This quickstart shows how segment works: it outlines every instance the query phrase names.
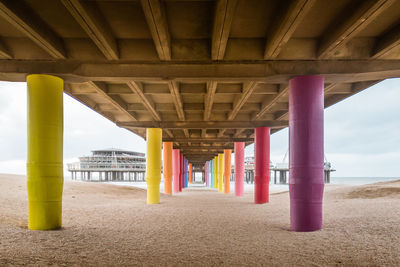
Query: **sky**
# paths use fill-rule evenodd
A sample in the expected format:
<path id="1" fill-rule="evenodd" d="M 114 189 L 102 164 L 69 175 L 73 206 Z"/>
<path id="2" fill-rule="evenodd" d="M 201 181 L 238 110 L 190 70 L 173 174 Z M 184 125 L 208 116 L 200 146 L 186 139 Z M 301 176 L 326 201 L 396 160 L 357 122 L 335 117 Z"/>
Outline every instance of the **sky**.
<path id="1" fill-rule="evenodd" d="M 400 79 L 386 80 L 326 109 L 324 114 L 325 128 L 325 155 L 327 159 L 337 171 L 331 175 L 339 177 L 400 177 L 400 171 L 398 167 L 400 162 Z M 142 138 L 116 125 L 64 93 L 64 164 L 76 161 L 79 156 L 89 155 L 91 150 L 106 148 L 118 148 L 142 152 L 146 152 L 146 143 Z M 20 83 L 0 82 L 0 173 L 26 174 L 26 169 L 26 83 Z M 282 162 L 288 149 L 288 130 L 284 129 L 271 136 L 271 159 L 273 163 Z M 246 155 L 253 155 L 253 144 L 246 148 Z M 64 175 L 69 175 L 65 168 Z"/>

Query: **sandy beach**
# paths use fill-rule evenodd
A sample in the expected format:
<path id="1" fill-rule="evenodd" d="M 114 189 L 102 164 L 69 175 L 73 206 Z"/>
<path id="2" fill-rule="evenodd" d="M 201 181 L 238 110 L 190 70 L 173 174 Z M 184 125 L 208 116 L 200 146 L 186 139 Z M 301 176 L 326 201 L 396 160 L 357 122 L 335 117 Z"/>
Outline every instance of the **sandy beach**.
<path id="1" fill-rule="evenodd" d="M 162 195 L 160 205 L 146 205 L 146 190 L 138 188 L 105 184 L 66 181 L 64 186 L 63 215 L 63 229 L 56 231 L 28 231 L 27 226 L 27 201 L 25 177 L 14 175 L 0 175 L 0 265 L 101 265 L 192 266 L 273 265 L 277 266 L 292 265 L 301 266 L 342 265 L 400 266 L 400 181 L 379 183 L 361 186 L 345 186 L 327 185 L 324 197 L 324 226 L 322 231 L 306 233 L 289 232 L 289 192 L 271 193 L 270 204 L 255 206 L 251 192 L 239 198 L 207 189 L 188 189 L 176 196 Z"/>

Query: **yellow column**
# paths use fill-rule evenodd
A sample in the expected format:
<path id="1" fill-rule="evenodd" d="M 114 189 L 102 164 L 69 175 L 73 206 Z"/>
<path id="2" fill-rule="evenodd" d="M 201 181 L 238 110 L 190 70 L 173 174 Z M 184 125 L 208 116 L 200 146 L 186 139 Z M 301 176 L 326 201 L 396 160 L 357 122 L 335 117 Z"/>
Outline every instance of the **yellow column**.
<path id="1" fill-rule="evenodd" d="M 213 162 L 213 188 L 217 189 L 218 187 L 218 175 L 217 177 L 218 162 L 217 157 L 214 157 Z"/>
<path id="2" fill-rule="evenodd" d="M 224 149 L 224 192 L 225 194 L 229 194 L 230 192 L 230 185 L 231 167 L 231 150 L 229 149 Z"/>
<path id="3" fill-rule="evenodd" d="M 160 192 L 161 170 L 161 158 L 162 136 L 162 129 L 156 128 L 148 128 L 146 132 L 147 144 L 146 170 L 147 194 L 147 204 L 159 204 L 160 200 Z"/>
<path id="4" fill-rule="evenodd" d="M 27 187 L 29 207 L 28 228 L 32 230 L 50 230 L 60 228 L 62 224 L 62 202 L 63 180 L 63 80 L 57 77 L 48 75 L 29 75 L 27 78 L 27 102 L 28 106 L 27 125 L 28 134 L 27 153 Z"/>
<path id="5" fill-rule="evenodd" d="M 222 153 L 218 155 L 218 190 L 219 192 L 223 192 L 223 181 L 224 163 L 224 154 Z"/>

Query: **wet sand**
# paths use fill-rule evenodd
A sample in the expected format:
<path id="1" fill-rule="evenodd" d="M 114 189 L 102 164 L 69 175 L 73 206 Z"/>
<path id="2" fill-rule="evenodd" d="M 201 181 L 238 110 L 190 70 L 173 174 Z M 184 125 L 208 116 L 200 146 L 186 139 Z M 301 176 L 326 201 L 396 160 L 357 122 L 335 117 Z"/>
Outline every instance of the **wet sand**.
<path id="1" fill-rule="evenodd" d="M 270 204 L 254 205 L 251 191 L 241 198 L 219 193 L 213 190 L 189 189 L 176 196 L 162 195 L 160 205 L 145 205 L 146 193 L 144 189 L 103 184 L 66 181 L 64 186 L 63 215 L 63 229 L 56 231 L 27 231 L 27 202 L 25 176 L 0 175 L 0 265 L 101 265 L 191 266 L 274 265 L 318 266 L 325 265 L 381 265 L 400 266 L 400 181 L 379 183 L 365 186 L 327 186 L 324 198 L 324 230 L 308 233 L 297 233 L 289 231 L 289 197 L 287 191 L 270 195 Z"/>

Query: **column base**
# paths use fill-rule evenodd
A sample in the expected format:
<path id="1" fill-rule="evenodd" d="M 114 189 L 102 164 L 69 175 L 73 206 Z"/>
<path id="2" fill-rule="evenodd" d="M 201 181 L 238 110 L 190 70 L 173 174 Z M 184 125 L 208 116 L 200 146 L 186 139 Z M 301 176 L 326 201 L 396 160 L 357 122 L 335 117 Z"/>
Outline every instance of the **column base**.
<path id="1" fill-rule="evenodd" d="M 31 230 L 53 230 L 60 229 L 62 224 L 62 201 L 50 201 L 46 202 L 40 201 L 34 201 L 29 203 L 29 211 L 28 228 Z"/>
<path id="2" fill-rule="evenodd" d="M 269 184 L 267 183 L 259 184 L 255 183 L 254 192 L 254 198 L 255 204 L 264 204 L 269 202 Z M 267 179 L 263 177 L 264 178 L 255 177 L 256 182 L 258 179 L 263 180 Z"/>
<path id="3" fill-rule="evenodd" d="M 316 231 L 322 229 L 322 197 L 324 189 L 324 184 L 313 184 L 315 185 L 307 184 L 289 184 L 290 200 L 290 213 L 291 231 L 302 232 Z"/>
<path id="4" fill-rule="evenodd" d="M 160 202 L 160 186 L 159 184 L 155 185 L 149 185 L 148 183 L 147 188 L 147 204 L 159 204 Z"/>

